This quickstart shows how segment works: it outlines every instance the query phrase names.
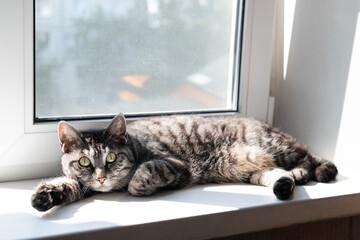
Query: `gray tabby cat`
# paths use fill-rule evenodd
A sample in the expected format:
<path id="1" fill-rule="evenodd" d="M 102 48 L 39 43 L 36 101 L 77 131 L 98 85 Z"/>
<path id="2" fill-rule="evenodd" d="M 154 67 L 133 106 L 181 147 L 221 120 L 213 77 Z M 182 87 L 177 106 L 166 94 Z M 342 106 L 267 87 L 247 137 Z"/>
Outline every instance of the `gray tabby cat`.
<path id="1" fill-rule="evenodd" d="M 286 199 L 290 197 L 296 184 L 304 184 L 310 180 L 321 182 L 328 182 L 337 176 L 337 168 L 332 162 L 312 156 L 307 150 L 305 146 L 298 143 L 290 136 L 260 121 L 240 118 L 205 118 L 193 116 L 180 116 L 158 117 L 136 121 L 126 125 L 124 115 L 118 114 L 105 130 L 79 132 L 66 122 L 61 121 L 58 126 L 58 132 L 63 155 L 61 160 L 64 176 L 44 181 L 40 183 L 32 197 L 32 206 L 40 211 L 46 211 L 54 206 L 67 204 L 82 199 L 95 192 L 107 192 L 127 189 L 130 194 L 136 196 L 148 196 L 161 189 L 175 189 L 195 184 L 243 182 L 272 187 L 275 195 L 280 199 Z"/>

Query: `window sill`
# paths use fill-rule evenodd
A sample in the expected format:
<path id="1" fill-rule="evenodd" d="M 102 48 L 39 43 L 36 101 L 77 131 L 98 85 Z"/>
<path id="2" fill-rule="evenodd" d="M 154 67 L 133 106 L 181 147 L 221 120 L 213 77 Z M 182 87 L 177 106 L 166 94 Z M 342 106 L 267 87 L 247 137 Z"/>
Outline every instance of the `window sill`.
<path id="1" fill-rule="evenodd" d="M 305 186 L 298 186 L 295 190 L 293 198 L 287 201 L 277 200 L 269 188 L 242 184 L 210 185 L 197 186 L 181 190 L 162 192 L 150 197 L 144 198 L 133 197 L 126 193 L 115 193 L 99 194 L 92 197 L 67 206 L 57 207 L 45 213 L 41 213 L 32 208 L 30 204 L 30 197 L 39 180 L 34 180 L 0 183 L 1 206 L 0 215 L 1 237 L 7 239 L 59 238 L 64 239 L 79 237 L 90 239 L 108 238 L 114 236 L 124 239 L 171 239 L 175 236 L 180 239 L 202 239 L 219 237 L 286 226 L 293 224 L 339 217 L 356 215 L 360 213 L 360 190 L 358 186 L 360 178 L 348 172 L 340 174 L 335 182 L 324 184 L 311 182 Z"/>

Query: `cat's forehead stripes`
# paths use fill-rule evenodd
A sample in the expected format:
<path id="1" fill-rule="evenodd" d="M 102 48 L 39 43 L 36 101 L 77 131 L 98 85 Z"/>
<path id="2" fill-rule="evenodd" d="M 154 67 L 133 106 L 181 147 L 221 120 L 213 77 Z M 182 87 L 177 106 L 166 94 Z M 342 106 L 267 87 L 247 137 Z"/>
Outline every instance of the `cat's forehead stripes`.
<path id="1" fill-rule="evenodd" d="M 86 138 L 85 140 L 87 144 L 87 149 L 84 149 L 83 152 L 89 156 L 92 157 L 99 157 L 105 150 L 106 152 L 107 147 L 103 146 L 105 145 L 101 143 L 97 143 L 94 139 L 90 138 Z"/>
<path id="2" fill-rule="evenodd" d="M 106 153 L 110 151 L 109 147 L 102 143 L 97 142 L 97 141 L 90 137 L 84 139 L 86 144 L 87 144 L 87 148 L 86 148 L 82 150 L 83 154 L 84 154 L 90 158 L 90 162 L 91 161 L 93 166 L 98 166 L 102 161 L 102 164 L 100 165 L 106 164 Z"/>

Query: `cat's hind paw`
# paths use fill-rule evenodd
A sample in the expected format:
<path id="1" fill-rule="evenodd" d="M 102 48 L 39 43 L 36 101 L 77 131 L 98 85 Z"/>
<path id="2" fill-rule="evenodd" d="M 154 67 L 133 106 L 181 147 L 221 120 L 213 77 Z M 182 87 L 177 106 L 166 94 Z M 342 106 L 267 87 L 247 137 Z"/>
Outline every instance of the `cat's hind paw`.
<path id="1" fill-rule="evenodd" d="M 321 182 L 326 183 L 330 181 L 335 179 L 338 172 L 338 171 L 336 167 L 333 163 L 329 161 L 323 160 L 323 163 L 315 169 L 315 179 L 317 182 Z"/>
<path id="2" fill-rule="evenodd" d="M 273 187 L 273 191 L 277 198 L 281 200 L 285 200 L 289 198 L 292 194 L 295 186 L 295 183 L 293 179 L 289 177 L 282 177 L 276 181 Z"/>

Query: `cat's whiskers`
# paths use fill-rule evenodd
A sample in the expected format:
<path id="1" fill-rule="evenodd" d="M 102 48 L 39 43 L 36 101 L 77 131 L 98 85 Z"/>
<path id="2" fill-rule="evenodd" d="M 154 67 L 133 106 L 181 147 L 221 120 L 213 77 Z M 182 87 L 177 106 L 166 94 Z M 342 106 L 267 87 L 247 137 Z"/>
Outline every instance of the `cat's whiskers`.
<path id="1" fill-rule="evenodd" d="M 90 189 L 91 186 L 89 185 L 84 185 L 82 189 L 82 193 L 85 195 Z"/>
<path id="2" fill-rule="evenodd" d="M 118 182 L 115 186 L 116 189 L 118 190 L 118 189 L 122 191 L 125 191 L 121 184 L 119 183 Z"/>

